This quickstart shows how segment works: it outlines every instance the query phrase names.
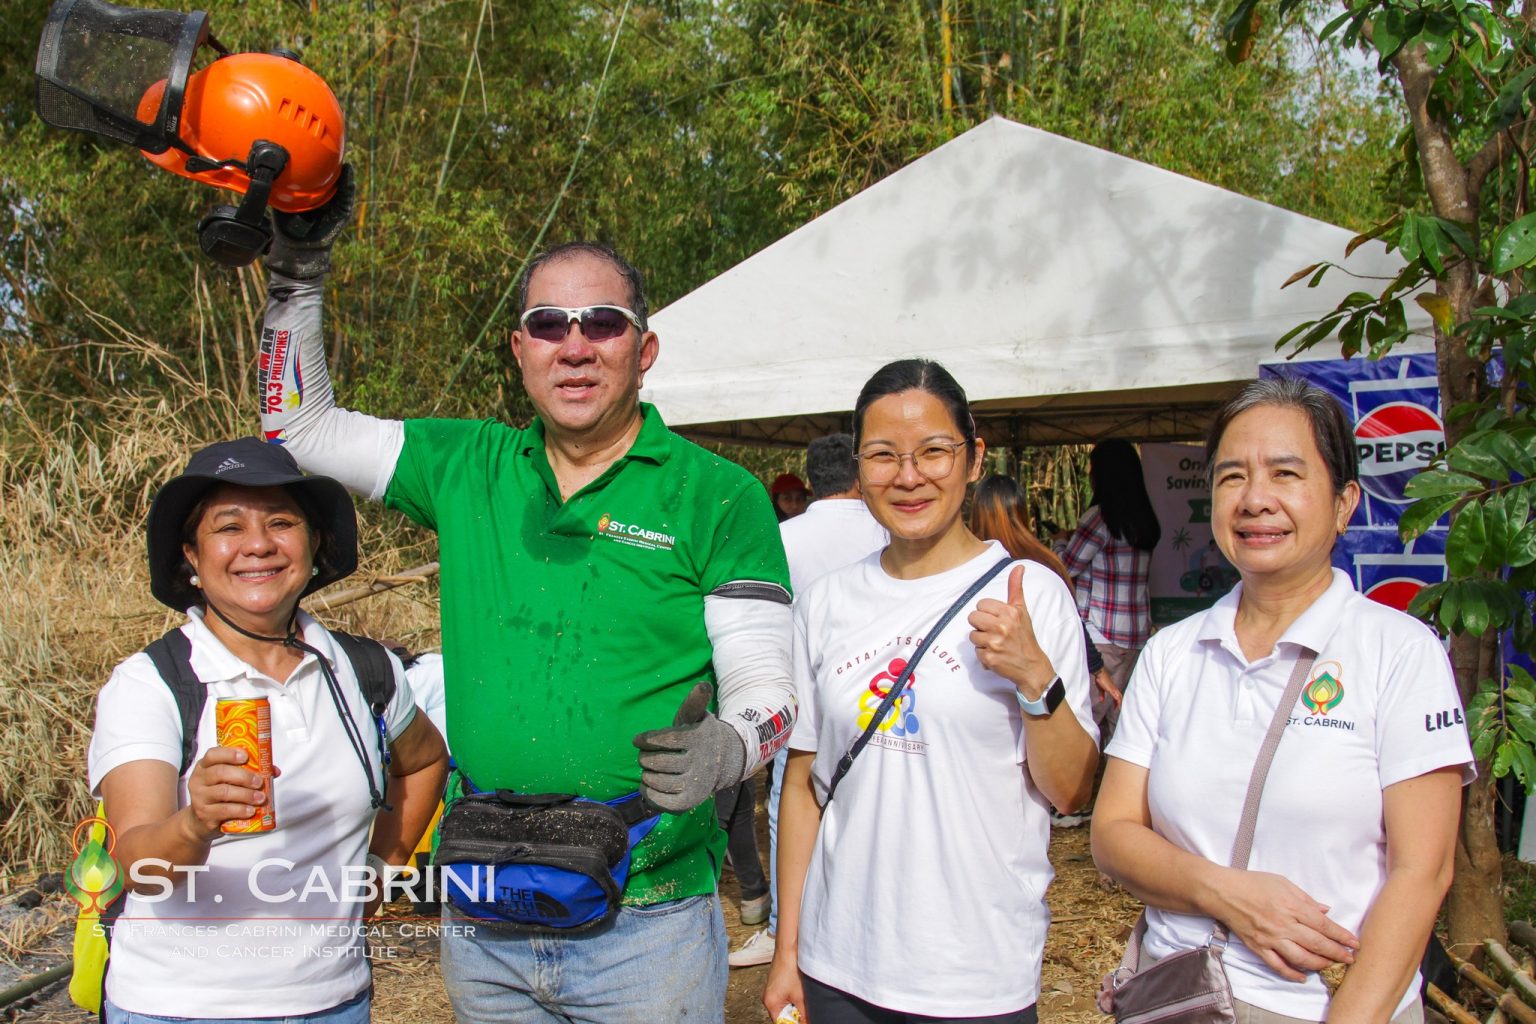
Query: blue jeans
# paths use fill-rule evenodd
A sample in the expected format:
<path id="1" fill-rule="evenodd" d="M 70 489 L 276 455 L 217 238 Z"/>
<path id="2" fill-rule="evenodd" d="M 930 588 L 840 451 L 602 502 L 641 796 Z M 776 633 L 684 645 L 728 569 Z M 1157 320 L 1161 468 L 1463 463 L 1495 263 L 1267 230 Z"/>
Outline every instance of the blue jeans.
<path id="1" fill-rule="evenodd" d="M 329 1009 L 303 1015 L 284 1017 L 254 1017 L 198 1018 L 141 1014 L 123 1010 L 104 1000 L 105 1024 L 161 1024 L 167 1022 L 202 1024 L 301 1024 L 369 1024 L 371 1009 L 371 989 L 366 989 L 356 997 Z"/>
<path id="2" fill-rule="evenodd" d="M 770 915 L 767 928 L 770 935 L 776 935 L 778 914 L 777 877 L 777 837 L 780 800 L 789 749 L 787 746 L 781 748 L 774 756 L 769 774 L 770 786 L 768 801 L 768 815 L 770 842 L 769 872 L 771 900 Z"/>
<path id="3" fill-rule="evenodd" d="M 520 931 L 485 924 L 459 915 L 445 903 L 440 947 L 443 978 L 458 1024 L 573 1024 L 653 1024 L 685 1020 L 692 1024 L 723 1024 L 727 979 L 727 938 L 718 896 L 707 894 L 644 907 L 622 907 L 613 920 L 596 929 L 582 932 Z"/>

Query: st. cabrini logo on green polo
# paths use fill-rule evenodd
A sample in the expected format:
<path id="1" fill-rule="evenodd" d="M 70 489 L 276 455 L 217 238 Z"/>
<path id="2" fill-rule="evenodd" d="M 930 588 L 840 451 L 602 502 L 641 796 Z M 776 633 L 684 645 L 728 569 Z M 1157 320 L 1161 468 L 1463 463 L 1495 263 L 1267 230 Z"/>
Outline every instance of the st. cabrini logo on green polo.
<path id="1" fill-rule="evenodd" d="M 646 549 L 668 551 L 673 549 L 676 543 L 676 536 L 635 523 L 625 523 L 605 512 L 597 522 L 597 532 L 598 536 L 629 545 Z"/>

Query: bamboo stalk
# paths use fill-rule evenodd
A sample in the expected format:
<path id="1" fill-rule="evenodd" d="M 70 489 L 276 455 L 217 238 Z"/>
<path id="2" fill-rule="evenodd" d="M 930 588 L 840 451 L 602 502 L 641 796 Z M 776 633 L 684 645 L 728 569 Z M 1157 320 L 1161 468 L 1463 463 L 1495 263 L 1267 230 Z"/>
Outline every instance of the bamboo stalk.
<path id="1" fill-rule="evenodd" d="M 606 86 L 610 69 L 632 0 L 625 1 L 610 41 L 610 45 L 583 131 L 579 138 L 565 178 L 516 274 L 512 275 L 491 312 L 484 320 L 449 379 L 448 383 L 432 410 L 431 415 L 436 415 L 444 399 L 452 390 L 473 355 L 510 298 L 527 265 L 543 243 L 545 236 L 571 187 L 591 136 L 592 129 Z"/>
<path id="2" fill-rule="evenodd" d="M 1454 1024 L 1483 1024 L 1479 1020 L 1437 986 L 1430 982 L 1426 987 L 1430 1002 Z"/>
<path id="3" fill-rule="evenodd" d="M 1472 982 L 1475 986 L 1494 999 L 1496 1004 L 1495 1012 L 1502 1019 L 1511 1019 L 1519 1024 L 1536 1024 L 1536 1011 L 1524 1004 L 1513 990 L 1500 985 L 1490 976 L 1451 953 L 1451 958 L 1459 974 Z"/>
<path id="4" fill-rule="evenodd" d="M 452 165 L 453 151 L 469 87 L 479 63 L 480 40 L 491 7 L 490 0 L 482 0 L 473 39 L 469 47 L 458 99 L 450 124 L 447 141 L 440 161 L 429 210 L 435 211 L 445 188 L 447 176 Z M 408 319 L 414 315 L 422 270 L 418 261 L 409 290 L 407 301 Z M 420 246 L 422 232 L 419 227 L 416 236 L 416 247 Z"/>
<path id="5" fill-rule="evenodd" d="M 1448 955 L 1459 974 L 1466 978 L 1487 994 L 1496 998 L 1504 991 L 1504 987 L 1484 972 L 1463 959 L 1448 951 Z"/>
<path id="6" fill-rule="evenodd" d="M 1536 927 L 1526 921 L 1516 921 L 1510 923 L 1508 927 L 1509 936 L 1512 941 L 1536 953 Z"/>
<path id="7" fill-rule="evenodd" d="M 69 976 L 73 968 L 73 961 L 71 960 L 23 980 L 0 993 L 0 1007 L 7 1006 L 51 984 Z"/>
<path id="8" fill-rule="evenodd" d="M 1510 986 L 1528 1004 L 1536 1004 L 1536 981 L 1518 966 L 1511 955 L 1503 945 L 1491 939 L 1483 943 L 1493 963 L 1510 978 Z"/>
<path id="9" fill-rule="evenodd" d="M 949 5 L 949 0 L 940 0 L 941 22 L 941 39 L 943 56 L 942 101 L 946 129 L 951 128 L 953 117 L 953 81 L 952 77 L 953 53 L 952 32 Z"/>
<path id="10" fill-rule="evenodd" d="M 413 583 L 425 583 L 439 572 L 439 562 L 432 562 L 389 576 L 372 578 L 365 584 L 331 595 L 318 598 L 309 603 L 311 611 L 330 611 L 360 599 Z"/>
<path id="11" fill-rule="evenodd" d="M 1506 990 L 1498 999 L 1496 1010 L 1502 1011 L 1506 1018 L 1524 1024 L 1536 1024 L 1536 1011 L 1524 1004 L 1513 990 Z"/>

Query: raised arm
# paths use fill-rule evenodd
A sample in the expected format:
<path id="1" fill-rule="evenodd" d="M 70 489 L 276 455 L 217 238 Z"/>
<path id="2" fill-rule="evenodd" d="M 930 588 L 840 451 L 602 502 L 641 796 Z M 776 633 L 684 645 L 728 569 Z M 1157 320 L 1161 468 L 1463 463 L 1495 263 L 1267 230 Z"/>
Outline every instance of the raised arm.
<path id="1" fill-rule="evenodd" d="M 358 494 L 378 500 L 385 493 L 404 443 L 404 423 L 337 408 L 326 364 L 322 325 L 323 285 L 330 266 L 329 250 L 350 219 L 354 195 L 350 168 L 345 168 L 336 195 L 322 208 L 302 214 L 274 214 L 274 245 L 266 260 L 269 282 L 258 366 L 258 390 L 262 429 L 268 441 L 286 445 L 304 470 L 333 477 Z"/>
<path id="2" fill-rule="evenodd" d="M 1055 574 L 1042 570 L 1038 563 L 1019 563 L 1009 571 L 1006 602 L 983 597 L 967 618 L 974 631 L 969 636 L 982 666 L 1016 685 L 1021 700 L 1040 700 L 1059 677 L 1067 694 L 1054 714 L 1022 714 L 1026 751 L 1025 766 L 1038 790 L 1061 812 L 1070 813 L 1088 803 L 1099 758 L 1096 729 L 1092 726 L 1085 658 L 1078 645 L 1082 635 L 1068 592 Z M 1027 607 L 1023 587 L 1027 564 L 1031 566 L 1032 594 Z"/>

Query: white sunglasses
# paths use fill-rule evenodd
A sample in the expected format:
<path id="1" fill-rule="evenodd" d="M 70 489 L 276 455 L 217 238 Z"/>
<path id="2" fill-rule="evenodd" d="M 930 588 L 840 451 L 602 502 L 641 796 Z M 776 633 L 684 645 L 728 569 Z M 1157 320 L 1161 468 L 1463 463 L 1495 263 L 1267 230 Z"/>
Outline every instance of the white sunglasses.
<path id="1" fill-rule="evenodd" d="M 643 330 L 643 326 L 634 312 L 622 306 L 604 304 L 577 308 L 538 306 L 525 311 L 520 319 L 520 328 L 535 339 L 550 342 L 560 342 L 565 339 L 571 323 L 575 322 L 587 340 L 593 342 L 609 340 L 619 337 L 631 326 L 638 330 Z"/>

